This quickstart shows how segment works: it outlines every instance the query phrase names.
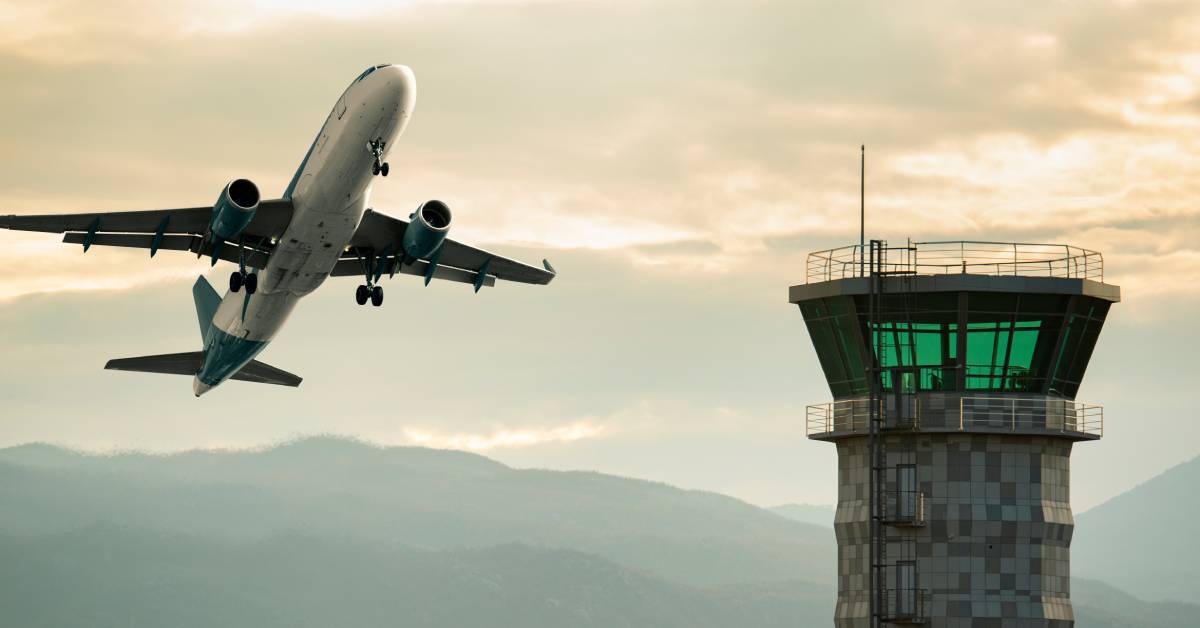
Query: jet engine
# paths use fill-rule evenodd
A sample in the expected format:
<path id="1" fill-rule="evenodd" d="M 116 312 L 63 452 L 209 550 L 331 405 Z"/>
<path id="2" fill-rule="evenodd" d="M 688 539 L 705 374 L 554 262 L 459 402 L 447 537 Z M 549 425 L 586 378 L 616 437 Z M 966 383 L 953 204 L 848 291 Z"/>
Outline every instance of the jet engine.
<path id="1" fill-rule="evenodd" d="M 255 184 L 247 179 L 237 179 L 230 182 L 222 191 L 213 208 L 210 230 L 214 237 L 226 240 L 235 240 L 253 219 L 260 200 L 259 190 Z"/>
<path id="2" fill-rule="evenodd" d="M 451 221 L 451 211 L 445 203 L 437 200 L 431 200 L 420 205 L 410 217 L 411 221 L 404 233 L 402 242 L 405 254 L 411 259 L 430 259 L 438 249 L 446 238 Z"/>

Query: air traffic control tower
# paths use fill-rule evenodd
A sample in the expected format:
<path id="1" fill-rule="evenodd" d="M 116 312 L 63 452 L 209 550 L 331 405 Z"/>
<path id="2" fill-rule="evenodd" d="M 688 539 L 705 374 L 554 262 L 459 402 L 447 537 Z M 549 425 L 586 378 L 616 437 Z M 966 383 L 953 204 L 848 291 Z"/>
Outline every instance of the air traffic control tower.
<path id="1" fill-rule="evenodd" d="M 1070 594 L 1069 549 L 1074 525 L 1069 499 L 1069 458 L 1073 444 L 1102 437 L 1103 408 L 1076 400 L 1076 393 L 1110 306 L 1120 300 L 1120 288 L 1104 283 L 1102 255 L 1072 246 L 977 242 L 906 243 L 903 247 L 872 240 L 870 244 L 816 252 L 808 255 L 806 283 L 790 287 L 789 300 L 801 310 L 834 401 L 807 406 L 807 437 L 835 444 L 838 455 L 838 502 L 835 525 L 838 548 L 838 595 L 834 626 L 845 628 L 908 625 L 955 628 L 1066 628 L 1074 625 Z"/>

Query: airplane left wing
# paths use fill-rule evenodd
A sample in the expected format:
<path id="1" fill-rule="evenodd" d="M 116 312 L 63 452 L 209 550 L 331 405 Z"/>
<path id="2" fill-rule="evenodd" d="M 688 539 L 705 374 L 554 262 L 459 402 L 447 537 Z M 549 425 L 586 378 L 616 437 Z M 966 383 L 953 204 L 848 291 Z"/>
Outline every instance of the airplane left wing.
<path id="1" fill-rule="evenodd" d="M 351 240 L 349 255 L 341 258 L 333 270 L 332 276 L 362 276 L 367 273 L 377 276 L 384 271 L 426 276 L 426 284 L 432 278 L 476 284 L 476 288 L 494 285 L 496 279 L 531 284 L 549 284 L 557 274 L 545 260 L 542 269 L 449 239 L 444 240 L 432 259 L 416 260 L 408 264 L 399 264 L 397 258 L 401 255 L 400 244 L 409 222 L 368 209 L 364 214 L 359 226 Z"/>
<path id="2" fill-rule="evenodd" d="M 36 215 L 14 215 L 0 216 L 0 228 L 64 234 L 63 242 L 83 245 L 85 251 L 93 245 L 129 247 L 151 249 L 151 256 L 160 249 L 189 251 L 199 254 L 211 254 L 214 244 L 206 238 L 212 218 L 213 207 L 204 207 L 118 212 Z M 288 199 L 261 201 L 252 220 L 242 233 L 246 242 L 245 260 L 248 265 L 259 268 L 265 267 L 270 241 L 280 236 L 291 220 L 292 206 Z M 227 261 L 238 262 L 238 247 L 217 247 L 218 257 Z"/>

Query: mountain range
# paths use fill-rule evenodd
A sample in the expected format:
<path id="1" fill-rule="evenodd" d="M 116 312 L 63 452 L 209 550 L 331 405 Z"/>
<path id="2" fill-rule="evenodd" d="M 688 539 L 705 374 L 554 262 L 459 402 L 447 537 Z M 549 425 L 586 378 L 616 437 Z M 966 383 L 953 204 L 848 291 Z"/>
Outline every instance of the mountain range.
<path id="1" fill-rule="evenodd" d="M 258 451 L 199 451 L 163 456 L 141 454 L 89 455 L 41 444 L 0 449 L 0 620 L 19 626 L 275 626 L 385 626 L 817 626 L 831 623 L 836 552 L 831 526 L 788 519 L 821 513 L 787 508 L 768 511 L 726 496 L 596 473 L 514 469 L 475 454 L 416 448 L 383 448 L 346 440 L 318 437 Z M 1144 602 L 1100 582 L 1076 578 L 1074 595 L 1082 626 L 1129 626 L 1127 612 L 1160 627 L 1189 626 L 1200 607 L 1184 603 Z M 1178 501 L 1154 502 L 1166 514 Z M 1157 490 L 1153 481 L 1134 491 Z"/>

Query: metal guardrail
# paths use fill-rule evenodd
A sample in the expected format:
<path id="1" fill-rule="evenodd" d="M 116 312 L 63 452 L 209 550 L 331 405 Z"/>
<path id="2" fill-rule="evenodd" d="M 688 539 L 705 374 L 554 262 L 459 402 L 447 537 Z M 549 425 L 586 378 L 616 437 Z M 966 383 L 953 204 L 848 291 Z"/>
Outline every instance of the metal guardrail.
<path id="1" fill-rule="evenodd" d="M 833 432 L 869 432 L 870 407 L 868 398 L 859 398 L 809 405 L 806 409 L 806 429 L 808 435 Z M 918 429 L 920 415 L 919 398 L 912 396 L 890 396 L 879 400 L 879 409 L 885 431 Z"/>
<path id="2" fill-rule="evenodd" d="M 883 522 L 892 525 L 916 527 L 924 526 L 926 522 L 925 513 L 925 493 L 918 491 L 887 491 L 884 506 Z"/>
<path id="3" fill-rule="evenodd" d="M 1051 398 L 1030 398 L 991 396 L 965 396 L 960 398 L 957 422 L 953 421 L 952 411 L 947 412 L 943 422 L 929 421 L 938 430 L 957 428 L 958 431 L 1030 431 L 1067 433 L 1103 437 L 1103 406 L 1070 400 Z M 806 434 L 810 436 L 837 433 L 869 433 L 870 400 L 863 398 L 815 404 L 806 407 Z M 921 426 L 921 410 L 919 404 L 914 404 L 911 416 L 902 420 L 893 413 L 889 418 L 889 399 L 880 399 L 885 430 L 916 429 Z"/>
<path id="4" fill-rule="evenodd" d="M 934 241 L 911 243 L 907 246 L 884 250 L 883 271 L 889 273 L 919 275 L 966 274 L 1079 278 L 1104 282 L 1103 256 L 1099 252 L 1063 244 L 1010 243 L 978 241 Z M 811 283 L 866 276 L 870 271 L 862 245 L 851 245 L 810 253 L 807 258 L 806 281 Z"/>
<path id="5" fill-rule="evenodd" d="M 890 623 L 901 624 L 923 624 L 927 622 L 931 596 L 929 589 L 913 589 L 888 589 L 884 591 L 884 606 L 882 610 L 883 620 Z"/>
<path id="6" fill-rule="evenodd" d="M 1006 397 L 961 397 L 960 402 L 960 430 L 996 429 L 1013 431 L 1028 430 L 1043 430 L 1086 434 L 1103 437 L 1103 406 L 1070 400 L 1049 398 L 1037 399 Z"/>

